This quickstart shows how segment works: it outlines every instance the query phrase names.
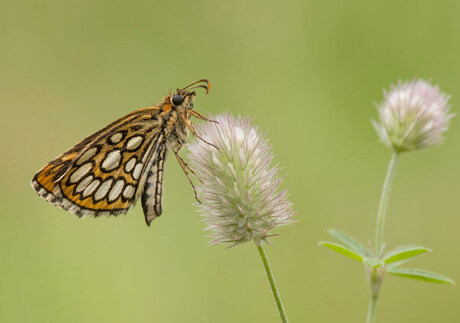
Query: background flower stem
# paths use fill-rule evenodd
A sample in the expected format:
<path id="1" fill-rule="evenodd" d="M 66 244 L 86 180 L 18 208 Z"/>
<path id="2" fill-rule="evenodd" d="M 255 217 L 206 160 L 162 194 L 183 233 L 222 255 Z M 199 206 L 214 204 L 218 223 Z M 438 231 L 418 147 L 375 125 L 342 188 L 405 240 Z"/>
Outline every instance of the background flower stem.
<path id="1" fill-rule="evenodd" d="M 386 211 L 390 193 L 396 169 L 399 156 L 399 154 L 396 150 L 391 157 L 382 190 L 378 211 L 376 229 L 376 237 L 374 258 L 380 259 L 382 253 L 384 225 L 386 215 Z M 384 272 L 374 268 L 369 270 L 371 270 L 369 284 L 370 284 L 371 296 L 369 303 L 367 318 L 366 323 L 374 323 L 376 316 L 376 310 L 380 287 L 383 278 Z"/>
<path id="2" fill-rule="evenodd" d="M 264 265 L 268 280 L 276 303 L 281 320 L 281 322 L 286 323 L 288 322 L 288 320 L 281 300 L 276 284 L 273 274 L 271 269 L 264 249 L 260 243 L 256 244 Z"/>
<path id="3" fill-rule="evenodd" d="M 375 323 L 376 311 L 377 304 L 378 298 L 378 293 L 372 293 L 369 303 L 369 307 L 368 310 L 366 323 Z"/>
<path id="4" fill-rule="evenodd" d="M 392 184 L 395 173 L 398 160 L 399 156 L 399 153 L 395 151 L 392 156 L 390 161 L 382 190 L 378 211 L 377 220 L 376 232 L 375 251 L 375 256 L 379 257 L 382 251 L 383 241 L 384 224 L 385 220 L 387 206 L 391 189 Z"/>

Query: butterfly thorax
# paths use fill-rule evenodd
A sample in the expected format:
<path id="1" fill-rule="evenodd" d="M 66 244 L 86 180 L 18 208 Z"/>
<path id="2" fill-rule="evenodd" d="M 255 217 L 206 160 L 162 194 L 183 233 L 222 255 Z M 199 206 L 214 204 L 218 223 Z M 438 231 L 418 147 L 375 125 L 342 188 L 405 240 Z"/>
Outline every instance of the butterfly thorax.
<path id="1" fill-rule="evenodd" d="M 180 146 L 184 144 L 190 135 L 187 123 L 191 123 L 190 119 L 191 115 L 186 112 L 193 109 L 193 102 L 196 94 L 189 94 L 187 93 L 182 104 L 175 106 L 172 102 L 173 94 L 164 98 L 161 103 L 157 105 L 161 111 L 160 116 L 164 126 L 164 134 L 167 139 L 167 144 L 170 149 L 177 150 Z"/>

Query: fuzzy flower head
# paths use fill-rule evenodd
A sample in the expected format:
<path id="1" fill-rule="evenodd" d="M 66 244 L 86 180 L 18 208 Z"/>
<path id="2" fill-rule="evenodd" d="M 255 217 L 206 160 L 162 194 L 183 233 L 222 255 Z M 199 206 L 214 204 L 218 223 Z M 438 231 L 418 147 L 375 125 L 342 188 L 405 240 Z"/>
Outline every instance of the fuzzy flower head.
<path id="1" fill-rule="evenodd" d="M 259 244 L 262 240 L 266 241 L 272 235 L 268 232 L 278 226 L 292 223 L 293 211 L 285 191 L 280 191 L 279 186 L 282 181 L 278 176 L 279 170 L 278 166 L 270 166 L 273 156 L 264 135 L 260 133 L 256 127 L 251 126 L 249 118 L 236 118 L 229 114 L 223 114 L 214 118 L 219 124 L 209 122 L 200 125 L 197 130 L 203 138 L 218 147 L 218 149 L 198 139 L 189 144 L 191 166 L 196 172 L 201 181 L 197 188 L 201 202 L 200 210 L 208 229 L 213 231 L 211 244 L 215 244 L 227 242 L 235 245 L 252 240 Z"/>
<path id="2" fill-rule="evenodd" d="M 397 152 L 401 152 L 417 150 L 436 146 L 441 144 L 443 140 L 442 134 L 449 128 L 449 122 L 453 115 L 448 113 L 450 107 L 448 104 L 449 96 L 441 92 L 438 86 L 433 86 L 425 80 L 414 80 L 402 83 L 400 80 L 397 85 L 391 87 L 389 92 L 384 91 L 384 101 L 377 107 L 380 119 L 380 123 L 373 121 L 373 124 L 383 142 Z"/>

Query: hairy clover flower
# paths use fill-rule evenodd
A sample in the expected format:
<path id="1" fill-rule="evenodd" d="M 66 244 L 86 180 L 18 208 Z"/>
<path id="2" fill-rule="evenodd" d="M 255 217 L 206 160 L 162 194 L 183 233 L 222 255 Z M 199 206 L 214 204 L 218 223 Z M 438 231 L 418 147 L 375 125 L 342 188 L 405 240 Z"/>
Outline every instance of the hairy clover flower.
<path id="1" fill-rule="evenodd" d="M 373 121 L 373 124 L 381 139 L 387 146 L 391 147 L 397 152 L 401 152 L 417 150 L 436 146 L 441 144 L 443 140 L 442 134 L 448 129 L 450 119 L 454 116 L 448 112 L 450 107 L 448 104 L 449 96 L 441 92 L 438 86 L 433 86 L 425 80 L 414 80 L 412 81 L 403 83 L 399 81 L 397 85 L 391 87 L 389 92 L 384 91 L 384 101 L 377 107 L 380 119 L 380 123 Z"/>
<path id="2" fill-rule="evenodd" d="M 211 244 L 215 244 L 227 242 L 236 245 L 253 239 L 257 244 L 271 236 L 268 232 L 279 225 L 292 223 L 293 212 L 291 203 L 287 199 L 287 193 L 278 189 L 282 180 L 278 175 L 280 169 L 276 166 L 270 166 L 273 156 L 264 135 L 260 134 L 257 127 L 252 127 L 248 118 L 234 117 L 229 114 L 223 114 L 215 118 L 218 124 L 209 122 L 200 125 L 197 130 L 205 139 L 220 148 L 218 149 L 200 140 L 195 140 L 189 145 L 191 166 L 195 169 L 202 182 L 197 186 L 201 202 L 200 207 L 204 220 L 208 225 L 207 230 L 213 231 Z"/>

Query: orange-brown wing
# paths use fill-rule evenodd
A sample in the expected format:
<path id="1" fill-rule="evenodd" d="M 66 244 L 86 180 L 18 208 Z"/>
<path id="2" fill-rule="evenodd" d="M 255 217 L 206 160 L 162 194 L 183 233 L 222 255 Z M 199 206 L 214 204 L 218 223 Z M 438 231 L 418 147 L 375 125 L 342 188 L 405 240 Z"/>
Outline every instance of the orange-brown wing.
<path id="1" fill-rule="evenodd" d="M 146 179 L 146 174 L 156 156 L 159 145 L 165 141 L 160 114 L 160 109 L 153 107 L 136 111 L 117 120 L 106 127 L 85 139 L 44 166 L 35 176 L 32 181 L 32 185 L 39 195 L 51 203 L 79 216 L 117 215 L 126 212 L 135 202 L 141 193 Z"/>

